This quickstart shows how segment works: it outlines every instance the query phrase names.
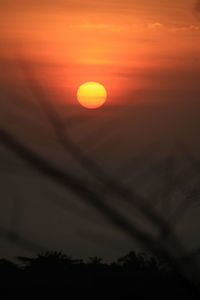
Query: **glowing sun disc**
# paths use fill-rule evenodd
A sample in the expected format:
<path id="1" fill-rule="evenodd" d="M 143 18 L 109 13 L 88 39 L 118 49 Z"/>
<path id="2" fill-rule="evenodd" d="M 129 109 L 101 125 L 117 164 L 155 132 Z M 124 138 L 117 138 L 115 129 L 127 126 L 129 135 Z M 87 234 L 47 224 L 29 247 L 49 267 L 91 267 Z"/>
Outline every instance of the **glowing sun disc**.
<path id="1" fill-rule="evenodd" d="M 80 104 L 85 107 L 89 109 L 93 109 L 98 108 L 104 104 L 106 100 L 107 96 L 107 94 L 106 90 L 102 84 L 95 82 L 86 82 L 80 86 L 77 92 L 77 98 Z"/>

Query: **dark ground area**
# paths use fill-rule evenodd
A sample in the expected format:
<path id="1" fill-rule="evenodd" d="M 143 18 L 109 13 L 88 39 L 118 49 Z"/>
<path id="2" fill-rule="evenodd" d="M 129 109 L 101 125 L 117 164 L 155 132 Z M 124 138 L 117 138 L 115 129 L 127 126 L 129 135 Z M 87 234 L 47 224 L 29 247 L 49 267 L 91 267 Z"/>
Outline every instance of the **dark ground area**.
<path id="1" fill-rule="evenodd" d="M 113 290 L 113 292 L 123 292 L 124 295 L 131 292 L 135 299 L 142 297 L 156 299 L 200 299 L 196 295 L 196 288 L 169 266 L 162 260 L 150 255 L 144 254 L 138 254 L 132 252 L 112 263 L 104 263 L 99 257 L 90 257 L 87 262 L 80 259 L 74 259 L 60 252 L 47 252 L 34 258 L 22 257 L 18 257 L 17 262 L 13 262 L 3 259 L 0 260 L 1 291 L 3 289 L 9 290 L 14 289 L 31 289 L 35 291 L 39 288 L 48 289 L 62 289 L 65 295 L 69 289 L 78 290 L 78 289 L 93 290 L 101 292 L 106 289 Z"/>

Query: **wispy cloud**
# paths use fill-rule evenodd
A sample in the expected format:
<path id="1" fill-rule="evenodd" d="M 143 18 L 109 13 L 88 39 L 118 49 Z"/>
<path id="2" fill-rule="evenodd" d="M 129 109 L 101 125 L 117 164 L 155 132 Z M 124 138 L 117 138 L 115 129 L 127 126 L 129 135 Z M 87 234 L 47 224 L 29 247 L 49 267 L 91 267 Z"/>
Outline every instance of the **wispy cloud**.
<path id="1" fill-rule="evenodd" d="M 164 26 L 164 25 L 158 22 L 156 22 L 154 23 L 148 24 L 148 27 L 149 29 L 158 30 L 162 29 Z"/>
<path id="2" fill-rule="evenodd" d="M 198 31 L 200 30 L 200 26 L 194 25 L 189 25 L 187 26 L 181 26 L 171 27 L 169 30 L 173 32 L 183 32 L 194 31 Z"/>
<path id="3" fill-rule="evenodd" d="M 82 24 L 70 25 L 69 28 L 71 29 L 88 30 L 86 31 L 95 30 L 105 30 L 109 31 L 118 32 L 123 31 L 127 29 L 126 26 L 113 25 L 107 24 L 98 24 L 92 23 L 88 23 L 86 24 Z"/>

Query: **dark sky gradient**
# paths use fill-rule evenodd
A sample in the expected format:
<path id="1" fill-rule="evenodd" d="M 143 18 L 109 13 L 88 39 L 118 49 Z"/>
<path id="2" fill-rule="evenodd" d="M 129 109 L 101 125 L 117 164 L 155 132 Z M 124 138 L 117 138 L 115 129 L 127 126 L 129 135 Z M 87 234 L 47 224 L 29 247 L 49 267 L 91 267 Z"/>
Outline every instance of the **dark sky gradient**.
<path id="1" fill-rule="evenodd" d="M 199 2 L 186 0 L 182 1 L 135 1 L 133 6 L 133 1 L 41 1 L 15 1 L 7 0 L 0 3 L 1 10 L 0 67 L 0 113 L 1 127 L 5 128 L 25 144 L 53 162 L 62 169 L 67 169 L 81 178 L 85 178 L 92 187 L 97 183 L 70 155 L 65 153 L 59 144 L 53 130 L 33 93 L 36 84 L 41 86 L 47 98 L 58 113 L 72 140 L 93 160 L 107 172 L 141 194 L 150 196 L 165 185 L 167 159 L 171 159 L 173 172 L 183 177 L 182 187 L 189 190 L 193 186 L 198 186 L 198 169 L 192 164 L 185 147 L 199 159 L 200 97 L 200 43 Z M 0 150 L 1 179 L 0 183 L 1 195 L 0 226 L 9 231 L 13 229 L 24 237 L 48 249 L 63 250 L 75 256 L 87 256 L 98 255 L 111 259 L 119 256 L 138 246 L 120 231 L 107 222 L 103 216 L 76 196 L 30 168 L 9 150 L 1 145 Z M 102 82 L 108 90 L 108 101 L 101 109 L 90 111 L 80 107 L 76 99 L 76 90 L 79 85 L 90 79 Z M 200 207 L 196 198 L 187 214 L 178 223 L 176 229 L 184 243 L 190 250 L 200 246 L 199 233 L 199 219 Z M 183 197 L 183 191 L 177 190 L 168 200 L 162 194 L 152 198 L 152 204 L 165 216 L 170 215 Z M 1 239 L 0 256 L 10 256 L 21 255 L 25 250 Z M 135 215 L 134 209 L 110 196 L 108 200 L 113 206 L 121 209 L 129 219 Z"/>
<path id="2" fill-rule="evenodd" d="M 105 107 L 97 111 L 87 111 L 77 107 L 61 105 L 60 114 L 69 131 L 72 138 L 90 158 L 96 161 L 103 169 L 144 195 L 150 195 L 163 186 L 166 174 L 166 160 L 169 156 L 174 160 L 173 167 L 178 175 L 184 174 L 183 187 L 190 187 L 194 182 L 198 182 L 197 171 L 190 165 L 190 161 L 180 146 L 186 144 L 195 156 L 199 157 L 199 117 L 200 109 L 198 101 L 190 101 L 189 107 L 187 100 L 175 100 L 160 104 L 139 104 L 122 108 L 116 107 Z M 8 229 L 14 228 L 24 236 L 48 248 L 61 249 L 78 256 L 87 256 L 95 253 L 102 256 L 110 258 L 119 256 L 135 246 L 130 240 L 111 225 L 96 211 L 74 195 L 64 190 L 29 167 L 5 148 L 1 146 L 1 179 L 2 201 L 1 225 Z M 16 97 L 7 98 L 7 105 L 3 105 L 4 98 L 2 97 L 1 124 L 11 131 L 24 143 L 54 162 L 61 168 L 69 170 L 74 174 L 86 178 L 93 187 L 96 183 L 70 156 L 65 154 L 57 142 L 56 138 L 43 113 L 32 99 L 26 98 L 25 101 Z M 177 230 L 189 248 L 196 248 L 199 244 L 198 234 L 199 214 L 198 202 L 195 201 L 191 209 L 177 225 Z M 153 199 L 152 201 L 164 215 L 170 214 L 184 195 L 180 192 L 175 192 L 175 196 L 167 200 L 166 209 L 164 204 L 166 199 Z M 22 250 L 3 242 L 2 255 L 11 255 L 20 254 Z M 127 214 L 134 214 L 134 208 L 130 208 L 110 196 L 109 200 L 114 206 L 119 207 Z"/>

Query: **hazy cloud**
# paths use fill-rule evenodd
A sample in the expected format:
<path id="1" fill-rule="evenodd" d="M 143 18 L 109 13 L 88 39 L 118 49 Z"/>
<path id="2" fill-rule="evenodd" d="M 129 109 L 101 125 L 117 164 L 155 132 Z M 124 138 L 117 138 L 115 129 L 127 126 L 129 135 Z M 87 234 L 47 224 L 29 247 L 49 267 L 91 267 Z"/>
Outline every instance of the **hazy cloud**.
<path id="1" fill-rule="evenodd" d="M 173 32 L 181 32 L 194 31 L 198 31 L 200 30 L 200 26 L 194 25 L 190 25 L 188 26 L 181 26 L 171 27 L 169 30 Z"/>
<path id="2" fill-rule="evenodd" d="M 148 28 L 151 29 L 157 29 L 155 30 L 161 29 L 165 26 L 164 25 L 158 22 L 154 23 L 148 24 Z"/>
<path id="3" fill-rule="evenodd" d="M 87 24 L 82 24 L 70 25 L 69 28 L 72 29 L 85 30 L 89 31 L 94 30 L 105 30 L 113 32 L 120 32 L 126 30 L 127 30 L 127 28 L 126 26 L 122 26 L 106 24 L 101 24 L 89 23 L 85 23 Z"/>

